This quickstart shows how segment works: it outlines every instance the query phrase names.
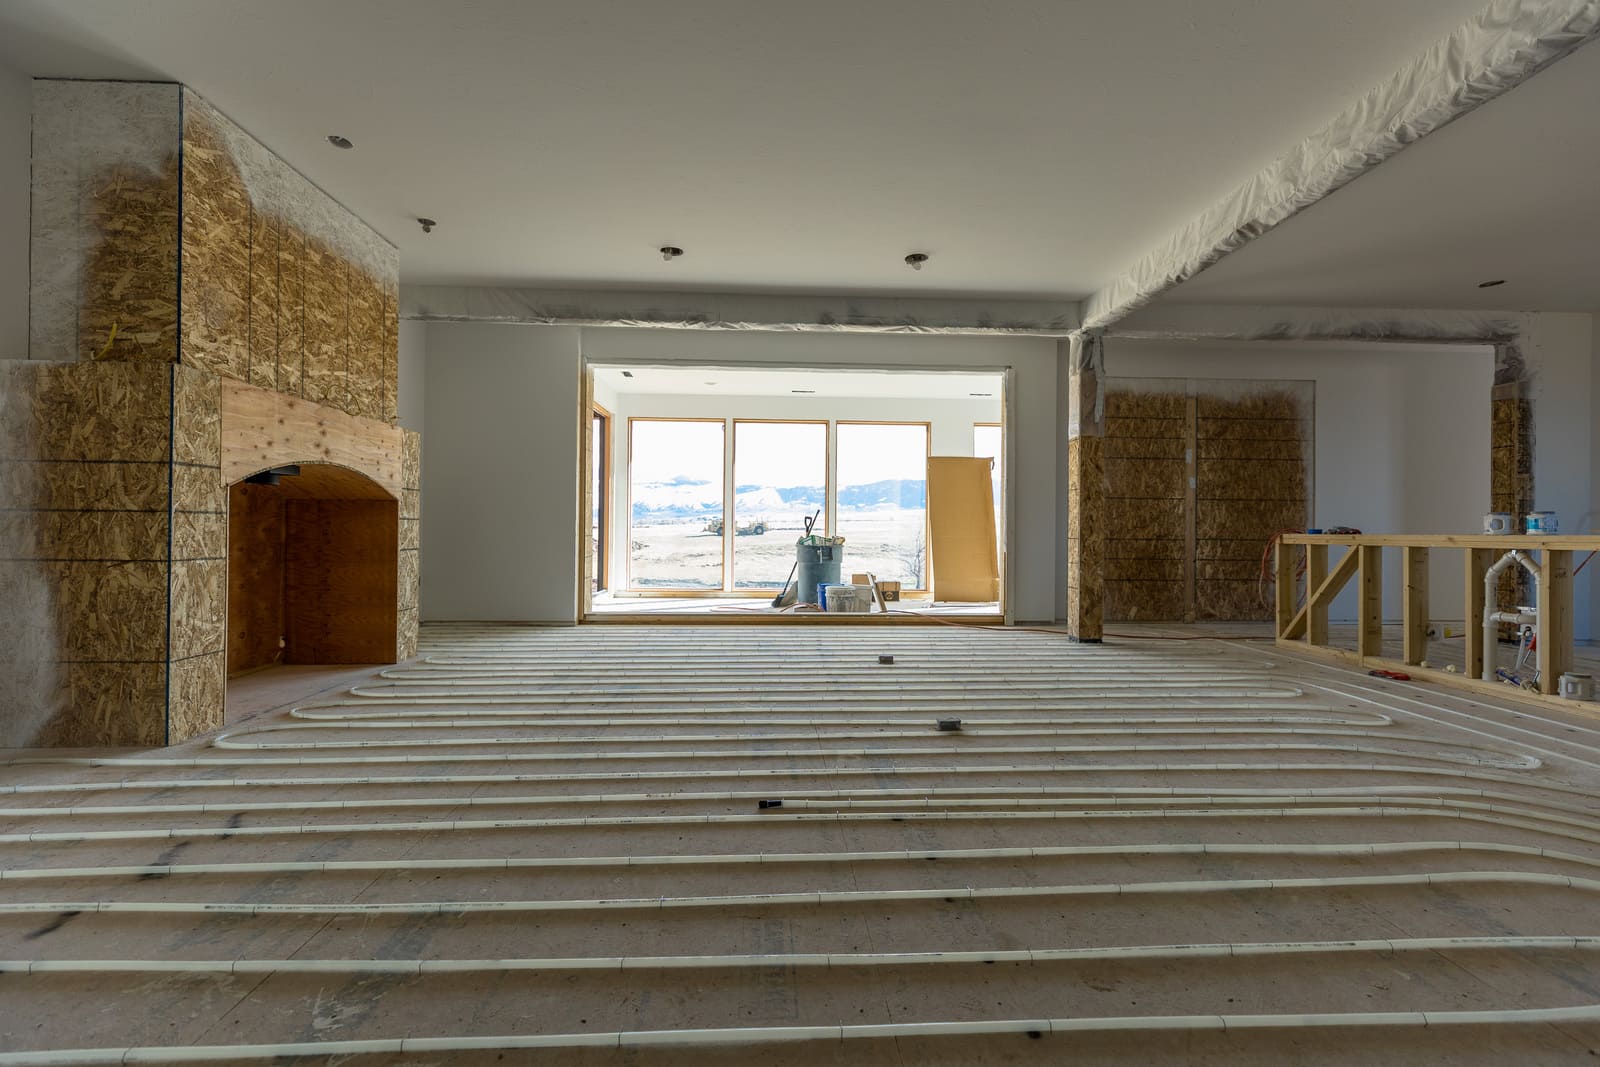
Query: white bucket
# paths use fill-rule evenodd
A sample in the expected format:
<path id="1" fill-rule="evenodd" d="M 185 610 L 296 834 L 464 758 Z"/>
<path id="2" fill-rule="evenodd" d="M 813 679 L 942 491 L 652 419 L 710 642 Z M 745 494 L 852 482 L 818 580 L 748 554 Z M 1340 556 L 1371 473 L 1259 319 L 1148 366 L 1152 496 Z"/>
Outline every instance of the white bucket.
<path id="1" fill-rule="evenodd" d="M 1483 529 L 1486 535 L 1501 536 L 1513 534 L 1514 530 L 1512 513 L 1503 512 L 1491 512 L 1484 515 Z"/>
<path id="2" fill-rule="evenodd" d="M 1556 513 L 1552 511 L 1535 511 L 1527 514 L 1525 518 L 1525 533 L 1531 535 L 1551 536 L 1558 533 L 1558 526 Z"/>
<path id="3" fill-rule="evenodd" d="M 1592 675 L 1568 672 L 1561 675 L 1559 681 L 1559 693 L 1563 698 L 1588 701 L 1593 699 L 1594 693 L 1594 684 Z"/>
<path id="4" fill-rule="evenodd" d="M 871 600 L 870 587 L 845 584 L 830 584 L 825 587 L 826 609 L 827 613 L 864 613 L 870 610 Z"/>

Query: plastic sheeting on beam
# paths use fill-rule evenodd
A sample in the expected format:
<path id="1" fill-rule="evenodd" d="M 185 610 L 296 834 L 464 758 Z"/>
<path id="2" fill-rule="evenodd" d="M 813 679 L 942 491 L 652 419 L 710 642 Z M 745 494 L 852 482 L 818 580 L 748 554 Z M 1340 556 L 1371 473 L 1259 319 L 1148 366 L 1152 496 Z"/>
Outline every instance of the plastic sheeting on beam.
<path id="1" fill-rule="evenodd" d="M 1600 34 L 1600 0 L 1496 0 L 1481 14 L 1438 43 L 1176 233 L 1120 277 L 1088 298 L 1082 320 L 1087 327 L 1106 327 L 1400 152 L 1403 148 L 1513 88 Z"/>
<path id="2" fill-rule="evenodd" d="M 1525 313 L 1460 310 L 1304 307 L 1300 306 L 1194 305 L 1164 304 L 1142 308 L 1105 331 L 1109 337 L 1138 340 L 1348 341 L 1492 344 L 1511 342 L 1529 331 L 1529 316 Z"/>
<path id="3" fill-rule="evenodd" d="M 552 290 L 499 287 L 402 286 L 401 318 L 438 322 L 493 322 L 544 325 L 610 326 L 686 329 L 821 332 L 861 332 L 948 335 L 1066 336 L 1079 325 L 1077 302 L 917 298 L 870 298 L 602 290 Z"/>

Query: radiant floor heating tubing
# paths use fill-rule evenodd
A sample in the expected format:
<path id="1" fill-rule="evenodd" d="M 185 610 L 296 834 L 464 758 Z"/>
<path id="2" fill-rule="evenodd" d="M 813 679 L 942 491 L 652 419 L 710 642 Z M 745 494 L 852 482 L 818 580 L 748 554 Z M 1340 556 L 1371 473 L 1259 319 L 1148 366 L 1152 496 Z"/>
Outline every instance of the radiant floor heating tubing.
<path id="1" fill-rule="evenodd" d="M 734 633 L 725 631 L 565 631 L 430 627 L 423 660 L 286 715 L 228 731 L 210 755 L 26 763 L 83 767 L 80 781 L 19 782 L 12 791 L 34 800 L 102 791 L 305 788 L 325 779 L 275 773 L 281 768 L 531 762 L 538 773 L 328 775 L 345 787 L 531 783 L 587 786 L 612 781 L 768 777 L 770 789 L 410 797 L 412 805 L 334 801 L 312 809 L 352 813 L 377 807 L 715 805 L 707 814 L 480 820 L 442 819 L 121 828 L 103 819 L 305 813 L 306 802 L 8 805 L 0 846 L 100 847 L 145 836 L 250 838 L 323 831 L 367 837 L 416 829 L 465 833 L 688 824 L 728 828 L 861 819 L 910 826 L 958 822 L 1029 826 L 1115 819 L 1194 820 L 1185 832 L 1203 839 L 1207 819 L 1367 821 L 1397 815 L 1526 836 L 1529 843 L 1470 841 L 1084 846 L 1077 855 L 1307 857 L 1396 858 L 1434 853 L 1535 859 L 1554 870 L 1464 870 L 1311 878 L 1188 879 L 1102 884 L 964 887 L 968 899 L 1051 895 L 1174 896 L 1363 886 L 1550 885 L 1586 894 L 1600 886 L 1583 875 L 1600 865 L 1600 822 L 1583 781 L 1593 762 L 1564 758 L 1569 738 L 1600 739 L 1597 731 L 1439 707 L 1364 685 L 1285 687 L 1267 657 L 1214 644 L 1159 658 L 1122 648 L 1082 649 L 1041 635 Z M 906 1021 L 877 1026 L 786 1026 L 524 1035 L 448 1035 L 207 1047 L 0 1052 L 0 1063 L 126 1062 L 303 1054 L 847 1039 L 946 1034 L 1336 1026 L 1404 1026 L 1595 1021 L 1600 1008 L 1581 1002 L 1540 1007 L 1264 1015 L 1202 1015 Z M 1342 955 L 1594 948 L 1589 930 L 1489 937 L 1338 939 L 954 952 L 798 953 L 411 960 L 0 960 L 6 983 L 55 973 L 360 972 L 443 974 L 475 970 L 933 966 L 1023 960 Z M 678 869 L 750 865 L 794 879 L 816 864 L 1069 857 L 1074 846 L 632 856 L 560 856 L 421 861 L 418 870 L 624 865 Z M 712 896 L 394 903 L 388 909 L 457 914 L 511 910 L 624 910 L 915 902 L 964 894 L 930 874 L 928 888 L 854 893 L 786 889 Z M 242 909 L 228 901 L 117 901 L 113 893 L 100 900 L 7 899 L 0 912 L 145 909 L 144 913 L 359 914 L 387 907 L 334 901 Z M 245 873 L 327 875 L 340 870 L 393 869 L 392 861 L 121 865 L 118 877 L 179 876 L 176 886 Z M 1086 785 L 1082 774 L 1125 776 L 1154 774 L 1267 777 L 1380 775 L 1377 785 L 1148 787 Z M 34 886 L 107 876 L 97 866 L 20 865 L 7 855 L 0 884 Z M 271 770 L 232 778 L 90 780 L 94 769 L 216 768 Z M 716 762 L 719 768 L 546 772 L 546 762 L 635 765 L 642 760 Z M 868 784 L 875 775 L 913 772 L 963 784 L 889 788 Z M 1007 739 L 1070 733 L 1085 741 L 1154 738 L 1130 744 L 1029 745 Z M 981 786 L 976 781 L 1058 776 L 1068 766 L 1077 785 Z M 931 721 L 959 709 L 963 734 L 929 746 Z M 1198 734 L 1296 737 L 1296 741 L 1184 743 Z M 807 687 L 807 696 L 775 700 L 771 685 Z M 897 667 L 866 666 L 878 651 L 893 651 Z M 755 814 L 752 799 L 770 795 L 784 806 Z M 1142 751 L 1162 758 L 1145 763 L 1103 759 Z M 511 751 L 487 756 L 470 751 L 486 740 Z M 1267 756 L 1219 763 L 1206 753 Z M 1564 782 L 1534 752 L 1557 756 Z M 97 819 L 84 831 L 54 827 Z M 815 788 L 834 776 L 844 788 Z"/>

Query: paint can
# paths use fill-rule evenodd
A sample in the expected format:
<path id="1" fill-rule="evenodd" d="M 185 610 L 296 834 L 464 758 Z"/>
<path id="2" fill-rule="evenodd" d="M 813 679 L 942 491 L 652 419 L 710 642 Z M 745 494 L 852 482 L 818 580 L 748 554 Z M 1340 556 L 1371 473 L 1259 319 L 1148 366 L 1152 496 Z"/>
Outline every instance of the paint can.
<path id="1" fill-rule="evenodd" d="M 1514 532 L 1512 514 L 1505 512 L 1492 512 L 1484 514 L 1483 525 L 1483 532 L 1488 535 L 1499 536 L 1509 535 Z"/>
<path id="2" fill-rule="evenodd" d="M 1561 675 L 1559 681 L 1559 692 L 1561 696 L 1568 699 L 1589 701 L 1593 699 L 1594 693 L 1594 684 L 1592 676 L 1587 674 L 1569 672 Z"/>
<path id="3" fill-rule="evenodd" d="M 1534 511 L 1527 514 L 1525 518 L 1525 533 L 1531 535 L 1550 536 L 1558 533 L 1558 526 L 1556 513 L 1552 511 Z"/>

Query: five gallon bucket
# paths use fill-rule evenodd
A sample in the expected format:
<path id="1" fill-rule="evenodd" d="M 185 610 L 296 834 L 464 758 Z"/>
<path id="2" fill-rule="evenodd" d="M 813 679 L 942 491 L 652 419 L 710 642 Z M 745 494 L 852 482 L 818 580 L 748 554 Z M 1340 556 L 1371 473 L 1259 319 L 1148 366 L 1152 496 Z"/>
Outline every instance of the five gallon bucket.
<path id="1" fill-rule="evenodd" d="M 821 604 L 828 613 L 865 613 L 870 611 L 872 600 L 871 587 L 848 584 L 826 584 L 822 591 L 823 595 Z"/>

